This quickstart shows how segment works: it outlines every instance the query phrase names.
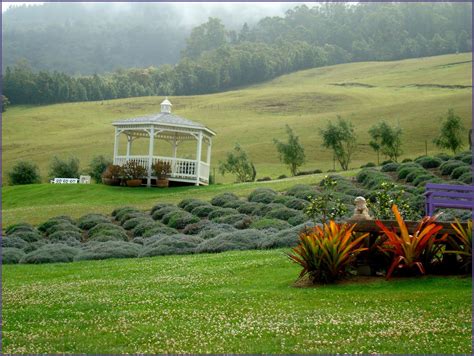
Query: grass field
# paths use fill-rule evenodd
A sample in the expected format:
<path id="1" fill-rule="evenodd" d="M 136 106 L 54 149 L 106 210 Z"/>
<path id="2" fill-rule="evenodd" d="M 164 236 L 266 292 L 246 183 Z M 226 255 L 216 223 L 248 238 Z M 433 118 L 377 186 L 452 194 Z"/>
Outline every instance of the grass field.
<path id="1" fill-rule="evenodd" d="M 106 354 L 147 353 L 389 353 L 396 354 L 471 353 L 471 279 L 464 277 L 431 277 L 391 280 L 379 280 L 311 288 L 297 288 L 292 285 L 300 269 L 285 258 L 282 250 L 266 251 L 244 251 L 210 255 L 176 256 L 122 260 L 93 261 L 46 265 L 3 265 L 3 353 L 97 353 Z"/>
<path id="2" fill-rule="evenodd" d="M 149 209 L 158 202 L 164 202 L 177 203 L 183 199 L 191 197 L 209 201 L 213 196 L 225 192 L 232 192 L 240 196 L 246 196 L 257 187 L 268 187 L 278 191 L 284 190 L 297 184 L 315 184 L 323 178 L 324 174 L 312 175 L 295 177 L 277 181 L 247 183 L 214 185 L 203 187 L 188 186 L 165 189 L 151 188 L 136 188 L 105 186 L 101 184 L 81 185 L 70 185 L 40 184 L 17 186 L 7 186 L 2 188 L 2 223 L 4 227 L 14 223 L 23 222 L 38 224 L 53 216 L 66 215 L 76 218 L 91 212 L 110 214 L 112 210 L 120 206 L 130 205 L 142 209 Z M 349 177 L 356 175 L 357 170 L 340 173 L 344 176 Z"/>
<path id="3" fill-rule="evenodd" d="M 217 132 L 213 147 L 212 163 L 214 168 L 238 140 L 256 164 L 258 177 L 269 176 L 276 177 L 289 171 L 279 161 L 272 138 L 285 138 L 285 124 L 289 124 L 300 138 L 306 149 L 307 163 L 303 169 L 331 169 L 333 164 L 331 152 L 322 148 L 318 130 L 338 115 L 351 119 L 356 126 L 360 147 L 351 166 L 356 168 L 369 161 L 376 161 L 376 157 L 368 145 L 368 128 L 382 118 L 395 124 L 399 122 L 404 131 L 403 139 L 405 156 L 414 157 L 425 153 L 425 139 L 430 153 L 436 152 L 431 140 L 438 134 L 440 118 L 451 107 L 462 117 L 467 128 L 471 126 L 472 104 L 471 53 L 388 62 L 369 62 L 345 64 L 302 71 L 280 77 L 269 82 L 233 91 L 209 95 L 170 98 L 174 106 L 173 112 L 206 125 Z M 142 97 L 98 102 L 76 103 L 31 107 L 24 106 L 10 107 L 3 117 L 3 178 L 14 162 L 21 159 L 34 161 L 40 165 L 42 175 L 46 178 L 50 161 L 54 155 L 79 157 L 85 169 L 94 155 L 102 154 L 111 157 L 113 149 L 113 121 L 158 111 L 162 97 Z M 137 141 L 137 153 L 145 152 L 148 143 Z M 190 145 L 181 152 L 192 155 L 196 149 Z M 233 176 L 219 177 L 218 182 L 232 182 Z M 164 152 L 170 148 L 158 145 L 155 152 Z"/>

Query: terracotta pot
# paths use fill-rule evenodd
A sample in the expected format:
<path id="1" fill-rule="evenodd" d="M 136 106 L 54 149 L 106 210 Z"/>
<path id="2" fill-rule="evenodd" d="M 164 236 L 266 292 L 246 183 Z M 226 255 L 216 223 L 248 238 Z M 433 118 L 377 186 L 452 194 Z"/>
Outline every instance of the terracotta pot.
<path id="1" fill-rule="evenodd" d="M 102 178 L 102 183 L 106 185 L 111 185 L 115 186 L 120 185 L 120 179 L 114 178 Z"/>
<path id="2" fill-rule="evenodd" d="M 169 186 L 169 180 L 167 179 L 157 179 L 156 182 L 157 187 L 162 187 L 160 188 L 167 187 Z"/>
<path id="3" fill-rule="evenodd" d="M 140 179 L 132 179 L 130 180 L 126 180 L 126 183 L 128 187 L 137 187 L 141 186 L 142 182 L 142 180 Z"/>

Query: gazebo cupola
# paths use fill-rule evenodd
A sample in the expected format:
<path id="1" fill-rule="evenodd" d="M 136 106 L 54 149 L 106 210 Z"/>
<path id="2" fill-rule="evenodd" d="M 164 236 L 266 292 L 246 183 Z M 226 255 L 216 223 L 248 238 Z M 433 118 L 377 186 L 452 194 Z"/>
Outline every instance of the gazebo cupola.
<path id="1" fill-rule="evenodd" d="M 161 113 L 164 113 L 171 114 L 171 109 L 172 105 L 170 101 L 169 102 L 168 97 L 166 97 L 164 101 L 161 104 Z"/>
<path id="2" fill-rule="evenodd" d="M 216 136 L 214 132 L 202 124 L 170 113 L 172 105 L 167 97 L 161 102 L 161 113 L 137 117 L 113 122 L 115 129 L 114 160 L 114 164 L 121 166 L 129 160 L 134 160 L 140 163 L 147 171 L 147 176 L 142 178 L 147 179 L 147 186 L 151 186 L 152 180 L 156 179 L 152 167 L 158 160 L 171 163 L 171 171 L 170 181 L 183 182 L 198 185 L 207 185 L 209 181 L 211 158 L 212 137 Z M 184 141 L 196 141 L 196 153 L 194 159 L 178 157 L 178 146 Z M 148 139 L 148 155 L 133 155 L 132 150 L 133 142 L 138 139 Z M 155 140 L 163 140 L 172 145 L 172 156 L 160 155 L 160 152 L 155 152 Z M 119 139 L 121 135 L 125 135 L 127 139 L 126 154 L 119 154 Z M 205 161 L 201 160 L 201 156 L 203 149 L 203 144 L 207 145 L 207 156 Z"/>

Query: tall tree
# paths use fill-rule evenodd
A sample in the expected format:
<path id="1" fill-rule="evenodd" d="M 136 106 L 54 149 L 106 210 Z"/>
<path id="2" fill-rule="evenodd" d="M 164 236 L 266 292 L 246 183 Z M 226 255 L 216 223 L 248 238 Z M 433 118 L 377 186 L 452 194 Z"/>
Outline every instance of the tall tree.
<path id="1" fill-rule="evenodd" d="M 455 154 L 462 148 L 463 144 L 463 137 L 465 130 L 460 116 L 455 114 L 453 109 L 449 109 L 447 116 L 442 122 L 439 135 L 434 141 L 434 142 L 438 147 L 451 150 Z"/>
<path id="2" fill-rule="evenodd" d="M 220 19 L 210 17 L 206 23 L 194 28 L 186 42 L 186 48 L 184 52 L 184 55 L 191 58 L 197 58 L 204 52 L 218 48 L 227 42 L 225 26 L 222 23 Z"/>
<path id="3" fill-rule="evenodd" d="M 286 124 L 286 130 L 288 137 L 288 141 L 285 143 L 278 140 L 274 138 L 274 143 L 280 156 L 280 160 L 289 167 L 291 173 L 294 177 L 297 173 L 298 167 L 304 164 L 305 160 L 305 155 L 303 146 L 300 144 L 298 136 L 296 136 L 291 128 Z"/>
<path id="4" fill-rule="evenodd" d="M 357 146 L 355 130 L 351 122 L 342 118 L 338 115 L 336 123 L 329 121 L 325 129 L 320 129 L 320 134 L 323 140 L 323 146 L 326 148 L 332 149 L 343 170 L 348 170 L 353 155 Z"/>
<path id="5" fill-rule="evenodd" d="M 399 126 L 391 127 L 387 122 L 383 121 L 375 125 L 370 128 L 369 133 L 373 140 L 369 143 L 373 149 L 377 151 L 377 154 L 379 151 L 393 161 L 397 162 L 399 157 L 403 152 L 401 148 L 402 143 L 401 138 L 402 134 L 402 130 Z"/>

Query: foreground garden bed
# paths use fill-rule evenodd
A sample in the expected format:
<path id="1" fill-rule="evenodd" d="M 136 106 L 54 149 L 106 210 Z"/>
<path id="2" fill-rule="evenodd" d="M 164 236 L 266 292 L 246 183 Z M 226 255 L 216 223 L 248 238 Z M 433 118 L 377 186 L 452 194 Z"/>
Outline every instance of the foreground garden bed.
<path id="1" fill-rule="evenodd" d="M 3 266 L 3 353 L 301 353 L 471 353 L 471 279 L 459 276 L 449 277 L 396 278 L 387 283 L 383 278 L 360 284 L 346 283 L 299 289 L 293 285 L 299 268 L 284 258 L 285 250 L 241 251 L 212 254 L 98 261 L 85 261 L 62 264 Z"/>

